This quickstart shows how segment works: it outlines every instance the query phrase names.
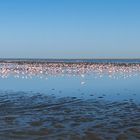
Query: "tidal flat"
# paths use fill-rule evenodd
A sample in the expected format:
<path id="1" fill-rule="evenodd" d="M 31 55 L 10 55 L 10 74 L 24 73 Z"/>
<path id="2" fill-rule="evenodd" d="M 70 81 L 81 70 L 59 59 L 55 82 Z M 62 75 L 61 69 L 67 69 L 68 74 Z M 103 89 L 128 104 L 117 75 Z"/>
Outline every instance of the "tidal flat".
<path id="1" fill-rule="evenodd" d="M 140 139 L 140 105 L 131 100 L 128 100 L 120 102 L 109 102 L 101 100 L 95 99 L 91 99 L 85 100 L 74 97 L 64 97 L 58 98 L 54 96 L 44 96 L 41 94 L 35 94 L 31 96 L 27 95 L 30 93 L 23 93 L 13 93 L 9 95 L 7 94 L 0 96 L 0 110 L 1 108 L 0 117 L 0 138 L 3 139 L 39 139 L 55 139 L 64 139 L 73 140 L 71 139 L 80 140 L 110 140 L 114 139 L 118 140 L 127 139 L 132 140 L 132 139 L 136 140 Z"/>
<path id="2" fill-rule="evenodd" d="M 20 61 L 9 61 L 4 61 L 0 62 L 0 140 L 17 140 L 21 139 L 26 140 L 97 140 L 140 140 L 140 85 L 139 87 L 140 79 L 140 64 L 137 60 L 136 63 L 129 61 L 110 62 L 109 60 L 101 63 L 89 62 L 56 62 Z"/>

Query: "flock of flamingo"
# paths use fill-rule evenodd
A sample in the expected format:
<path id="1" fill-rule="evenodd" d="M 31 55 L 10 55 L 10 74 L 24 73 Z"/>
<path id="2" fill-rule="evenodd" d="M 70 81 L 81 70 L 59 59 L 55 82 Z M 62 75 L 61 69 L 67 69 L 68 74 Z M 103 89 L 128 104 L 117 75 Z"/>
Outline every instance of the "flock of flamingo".
<path id="1" fill-rule="evenodd" d="M 44 77 L 47 79 L 47 77 L 52 76 L 62 76 L 66 75 L 71 76 L 80 76 L 84 78 L 86 74 L 87 75 L 92 74 L 96 77 L 101 77 L 105 75 L 111 78 L 116 77 L 116 75 L 125 78 L 138 75 L 140 72 L 140 64 L 115 64 L 107 63 L 109 64 L 95 63 L 15 63 L 10 63 L 1 62 L 0 65 L 0 77 L 3 78 L 8 78 L 9 76 L 13 76 L 16 78 L 27 78 L 25 79 L 31 78 L 35 76 L 37 76 L 41 78 Z"/>

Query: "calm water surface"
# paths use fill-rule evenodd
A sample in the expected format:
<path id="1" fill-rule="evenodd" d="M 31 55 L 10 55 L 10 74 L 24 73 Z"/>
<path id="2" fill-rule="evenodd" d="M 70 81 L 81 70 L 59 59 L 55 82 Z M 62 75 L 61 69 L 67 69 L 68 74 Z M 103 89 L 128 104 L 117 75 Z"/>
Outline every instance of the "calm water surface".
<path id="1" fill-rule="evenodd" d="M 67 64 L 63 62 L 55 63 L 49 62 L 49 64 L 45 62 L 41 63 L 30 62 L 24 62 L 24 63 L 12 61 L 5 62 L 1 62 L 0 67 L 0 110 L 0 139 L 67 139 L 74 139 L 76 140 L 81 139 L 83 140 L 88 139 L 94 140 L 103 139 L 107 140 L 112 139 L 122 140 L 129 139 L 136 140 L 140 139 L 140 65 L 139 60 L 131 61 L 125 60 L 114 63 L 112 59 L 106 65 L 107 60 L 98 63 L 99 59 L 96 64 L 93 62 L 89 64 L 87 62 L 77 63 L 72 62 Z"/>

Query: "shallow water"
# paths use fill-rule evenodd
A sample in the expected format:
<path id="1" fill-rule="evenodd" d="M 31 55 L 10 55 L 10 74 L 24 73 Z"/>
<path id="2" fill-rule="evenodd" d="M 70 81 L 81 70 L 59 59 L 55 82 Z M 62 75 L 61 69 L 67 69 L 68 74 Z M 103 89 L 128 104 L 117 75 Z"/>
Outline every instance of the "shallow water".
<path id="1" fill-rule="evenodd" d="M 140 79 L 140 63 L 134 63 L 128 64 L 120 63 L 105 64 L 103 63 L 63 63 L 50 63 L 28 62 L 24 63 L 14 62 L 1 62 L 0 67 L 0 110 L 0 139 L 65 139 L 74 139 L 76 140 L 81 139 L 83 140 L 88 139 L 90 140 L 97 139 L 113 140 L 111 139 L 123 140 L 127 139 L 132 140 L 136 140 L 140 139 L 140 85 L 139 87 Z"/>

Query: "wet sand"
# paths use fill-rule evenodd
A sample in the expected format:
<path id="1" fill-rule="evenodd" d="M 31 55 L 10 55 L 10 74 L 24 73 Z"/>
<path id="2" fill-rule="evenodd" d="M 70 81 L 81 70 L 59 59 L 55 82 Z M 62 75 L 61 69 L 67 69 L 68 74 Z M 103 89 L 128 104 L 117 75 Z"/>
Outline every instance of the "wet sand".
<path id="1" fill-rule="evenodd" d="M 13 140 L 17 139 L 30 140 L 88 140 L 140 140 L 140 104 L 136 104 L 133 100 L 129 100 L 118 102 L 105 101 L 105 100 L 98 98 L 94 99 L 94 98 L 86 100 L 73 97 L 63 97 L 59 98 L 52 95 L 52 96 L 43 95 L 40 93 L 33 94 L 31 95 L 27 93 L 21 92 L 16 92 L 12 93 L 6 92 L 0 93 L 0 140 Z"/>

